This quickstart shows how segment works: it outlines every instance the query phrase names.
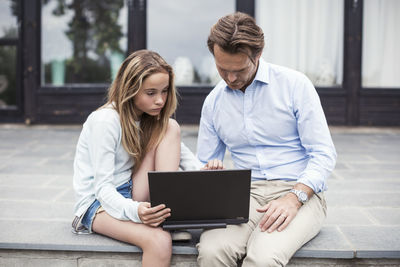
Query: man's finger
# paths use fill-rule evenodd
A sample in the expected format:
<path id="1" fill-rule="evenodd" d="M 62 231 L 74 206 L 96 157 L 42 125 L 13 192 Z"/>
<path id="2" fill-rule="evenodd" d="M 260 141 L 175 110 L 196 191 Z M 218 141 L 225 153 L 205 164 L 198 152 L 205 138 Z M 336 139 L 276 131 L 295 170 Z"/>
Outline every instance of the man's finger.
<path id="1" fill-rule="evenodd" d="M 282 225 L 278 227 L 278 232 L 283 231 L 288 225 L 292 220 L 293 218 L 292 216 L 288 216 L 283 223 L 284 224 L 280 224 Z"/>
<path id="2" fill-rule="evenodd" d="M 280 214 L 280 215 L 275 221 L 268 229 L 267 232 L 270 233 L 274 231 L 286 220 L 286 216 L 282 214 Z"/>
<path id="3" fill-rule="evenodd" d="M 263 207 L 262 207 L 256 210 L 259 212 L 265 212 L 265 213 L 260 222 L 259 224 L 261 228 L 265 223 L 266 223 L 273 211 L 273 210 L 270 209 L 270 203 L 268 203 L 268 204 Z"/>
<path id="4" fill-rule="evenodd" d="M 270 205 L 270 203 L 268 203 L 268 204 L 260 208 L 255 209 L 259 212 L 265 212 L 269 209 Z"/>
<path id="5" fill-rule="evenodd" d="M 266 222 L 271 218 L 266 214 L 264 214 L 264 215 L 259 223 L 259 225 L 262 231 L 265 231 L 266 227 L 263 226 L 267 223 Z"/>
<path id="6" fill-rule="evenodd" d="M 264 217 L 267 217 L 267 219 L 262 225 L 260 224 L 262 232 L 268 229 L 278 218 L 280 215 L 281 214 L 277 211 L 272 212 L 268 211 L 265 215 Z"/>

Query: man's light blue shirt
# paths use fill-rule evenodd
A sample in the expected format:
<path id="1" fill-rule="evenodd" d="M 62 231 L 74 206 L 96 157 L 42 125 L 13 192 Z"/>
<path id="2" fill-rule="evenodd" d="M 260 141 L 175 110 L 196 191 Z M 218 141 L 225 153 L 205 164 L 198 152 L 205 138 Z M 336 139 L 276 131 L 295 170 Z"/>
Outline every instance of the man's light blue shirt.
<path id="1" fill-rule="evenodd" d="M 215 158 L 223 160 L 226 148 L 231 152 L 232 159 L 237 169 L 252 169 L 252 180 L 267 179 L 295 180 L 312 188 L 316 194 L 326 189 L 326 180 L 335 166 L 336 158 L 336 153 L 318 95 L 310 80 L 304 75 L 296 71 L 283 67 L 267 63 L 260 57 L 257 73 L 252 83 L 246 88 L 245 92 L 230 89 L 223 80 L 210 92 L 203 105 L 200 124 L 197 148 L 198 158 L 204 163 Z"/>

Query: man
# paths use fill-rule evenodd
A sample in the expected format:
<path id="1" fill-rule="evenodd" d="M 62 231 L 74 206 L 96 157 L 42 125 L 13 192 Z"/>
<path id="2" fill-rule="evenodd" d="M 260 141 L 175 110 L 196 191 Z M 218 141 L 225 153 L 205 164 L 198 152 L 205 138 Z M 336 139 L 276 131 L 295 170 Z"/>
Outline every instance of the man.
<path id="1" fill-rule="evenodd" d="M 326 188 L 326 180 L 334 167 L 336 159 L 336 153 L 316 90 L 306 76 L 296 71 L 275 65 L 266 63 L 261 57 L 264 46 L 264 35 L 253 18 L 243 13 L 238 12 L 223 17 L 212 27 L 208 40 L 208 48 L 214 56 L 216 66 L 222 79 L 207 97 L 203 105 L 198 140 L 197 149 L 199 160 L 209 165 L 218 164 L 214 159 L 223 160 L 226 148 L 231 152 L 232 159 L 236 168 L 252 170 L 252 178 L 249 223 L 240 225 L 230 225 L 226 228 L 209 230 L 204 232 L 197 247 L 199 252 L 198 262 L 200 266 L 236 266 L 238 260 L 243 259 L 243 266 L 281 266 L 286 265 L 294 253 L 304 244 L 318 234 L 326 215 L 326 206 L 323 193 Z"/>

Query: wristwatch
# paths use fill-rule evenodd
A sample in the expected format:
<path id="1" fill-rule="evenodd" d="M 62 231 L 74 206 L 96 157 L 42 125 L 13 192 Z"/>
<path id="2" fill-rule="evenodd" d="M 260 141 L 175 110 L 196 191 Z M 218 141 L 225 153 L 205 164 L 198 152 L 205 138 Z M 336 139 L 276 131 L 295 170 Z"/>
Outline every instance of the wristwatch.
<path id="1" fill-rule="evenodd" d="M 292 189 L 288 192 L 293 193 L 298 197 L 299 202 L 302 202 L 300 203 L 305 204 L 308 200 L 308 196 L 306 192 L 300 190 Z"/>

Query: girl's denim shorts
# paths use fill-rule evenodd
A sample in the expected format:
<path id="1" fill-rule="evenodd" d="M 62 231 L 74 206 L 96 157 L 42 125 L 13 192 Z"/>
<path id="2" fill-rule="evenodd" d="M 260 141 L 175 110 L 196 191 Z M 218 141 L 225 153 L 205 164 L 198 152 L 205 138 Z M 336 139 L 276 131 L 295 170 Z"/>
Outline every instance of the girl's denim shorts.
<path id="1" fill-rule="evenodd" d="M 98 210 L 101 206 L 100 202 L 96 199 L 91 205 L 86 212 L 83 217 L 81 223 L 88 229 L 89 233 L 92 233 L 92 227 L 93 221 L 96 215 Z M 127 183 L 121 185 L 121 186 L 117 187 L 117 191 L 123 196 L 126 198 L 132 198 L 132 179 L 130 179 Z"/>

